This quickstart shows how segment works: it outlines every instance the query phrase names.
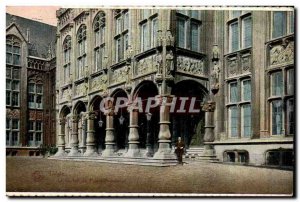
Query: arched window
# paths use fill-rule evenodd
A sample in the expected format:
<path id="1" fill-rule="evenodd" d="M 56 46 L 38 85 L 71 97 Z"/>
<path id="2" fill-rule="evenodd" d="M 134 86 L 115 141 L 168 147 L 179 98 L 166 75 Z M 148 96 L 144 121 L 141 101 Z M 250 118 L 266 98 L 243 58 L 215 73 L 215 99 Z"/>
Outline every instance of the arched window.
<path id="1" fill-rule="evenodd" d="M 95 72 L 103 69 L 104 54 L 105 48 L 105 13 L 101 11 L 102 12 L 99 12 L 95 18 L 94 24 L 93 27 L 95 35 L 95 39 L 94 58 L 94 65 L 95 69 L 94 70 Z"/>
<path id="2" fill-rule="evenodd" d="M 81 26 L 78 31 L 77 35 L 78 51 L 78 56 L 77 61 L 78 59 L 78 64 L 77 73 L 76 71 L 77 78 L 82 78 L 84 75 L 84 69 L 86 65 L 86 56 L 87 48 L 86 31 L 86 25 L 81 25 Z"/>
<path id="3" fill-rule="evenodd" d="M 38 81 L 40 82 L 29 81 L 28 86 L 28 107 L 32 109 L 43 109 L 43 86 L 42 82 Z"/>
<path id="4" fill-rule="evenodd" d="M 63 58 L 64 70 L 63 75 L 64 83 L 66 83 L 70 77 L 70 73 L 71 57 L 71 38 L 68 34 L 65 39 L 63 43 Z"/>

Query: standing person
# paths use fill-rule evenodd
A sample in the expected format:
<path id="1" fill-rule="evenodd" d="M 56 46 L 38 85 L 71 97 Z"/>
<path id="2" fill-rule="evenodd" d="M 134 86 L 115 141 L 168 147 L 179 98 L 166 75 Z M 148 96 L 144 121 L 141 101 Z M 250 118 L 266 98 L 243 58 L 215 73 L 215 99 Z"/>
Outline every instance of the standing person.
<path id="1" fill-rule="evenodd" d="M 175 153 L 176 153 L 179 164 L 182 164 L 183 165 L 182 157 L 184 152 L 184 143 L 181 139 L 181 137 L 178 137 L 178 141 L 175 146 Z"/>

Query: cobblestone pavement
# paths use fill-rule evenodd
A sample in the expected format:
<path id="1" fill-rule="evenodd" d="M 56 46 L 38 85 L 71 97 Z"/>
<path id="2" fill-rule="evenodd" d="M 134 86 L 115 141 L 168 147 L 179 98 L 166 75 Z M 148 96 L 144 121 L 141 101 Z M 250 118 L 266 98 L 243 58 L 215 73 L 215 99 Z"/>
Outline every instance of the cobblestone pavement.
<path id="1" fill-rule="evenodd" d="M 293 172 L 281 170 L 230 165 L 196 162 L 191 162 L 187 164 L 170 167 L 157 167 L 91 162 L 62 161 L 38 158 L 20 157 L 8 157 L 6 160 L 6 188 L 8 192 L 107 192 L 130 193 L 225 193 L 232 194 L 236 193 L 245 194 L 291 194 L 293 189 Z"/>

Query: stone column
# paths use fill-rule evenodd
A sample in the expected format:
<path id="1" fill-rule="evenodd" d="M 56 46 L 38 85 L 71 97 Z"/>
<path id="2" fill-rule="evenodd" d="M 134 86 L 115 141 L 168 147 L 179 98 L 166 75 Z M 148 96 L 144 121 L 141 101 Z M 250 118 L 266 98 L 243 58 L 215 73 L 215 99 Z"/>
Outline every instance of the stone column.
<path id="1" fill-rule="evenodd" d="M 123 156 L 128 157 L 136 157 L 140 156 L 139 143 L 138 123 L 138 114 L 139 112 L 137 107 L 133 105 L 131 105 L 128 107 L 129 115 L 129 128 L 128 143 L 129 145 L 127 153 Z"/>
<path id="2" fill-rule="evenodd" d="M 214 119 L 215 102 L 211 101 L 208 101 L 204 103 L 202 107 L 202 110 L 205 111 L 205 127 L 204 125 L 205 130 L 205 134 L 203 139 L 204 141 L 204 149 L 203 156 L 214 156 L 214 150 L 213 145 L 207 144 L 205 143 L 210 143 L 214 141 L 215 140 L 214 131 L 214 122 L 213 117 Z"/>
<path id="3" fill-rule="evenodd" d="M 114 151 L 114 146 L 115 144 L 114 139 L 115 141 L 114 132 L 113 120 L 114 116 L 114 110 L 112 106 L 110 106 L 107 110 L 106 108 L 107 112 L 105 113 L 106 117 L 106 128 L 105 145 L 106 149 L 102 152 L 102 156 L 105 157 L 109 157 L 114 156 L 116 155 Z"/>
<path id="4" fill-rule="evenodd" d="M 78 150 L 79 145 L 77 144 L 79 144 L 78 137 L 78 115 L 73 115 L 72 118 L 72 126 L 71 143 L 71 149 L 69 154 L 67 155 L 70 156 L 80 156 L 80 154 Z"/>
<path id="5" fill-rule="evenodd" d="M 170 116 L 170 105 L 172 101 L 172 96 L 168 95 L 162 95 L 160 97 L 162 101 L 160 104 L 160 120 L 159 125 L 160 123 L 160 128 L 158 136 L 159 141 L 158 139 L 159 146 L 158 150 L 155 154 L 153 158 L 155 159 L 168 160 L 173 160 L 177 161 L 177 157 L 175 155 L 172 151 L 170 147 L 171 139 L 170 141 L 171 135 L 169 127 L 170 121 L 169 122 Z"/>
<path id="6" fill-rule="evenodd" d="M 58 150 L 56 154 L 55 155 L 56 157 L 60 157 L 65 156 L 68 154 L 65 151 L 65 127 L 66 119 L 64 118 L 63 118 L 59 119 L 60 134 L 59 132 L 58 136 Z"/>
<path id="7" fill-rule="evenodd" d="M 95 113 L 92 111 L 91 110 L 88 114 L 87 127 L 87 132 L 86 145 L 86 149 L 87 147 L 85 154 L 84 152 L 84 156 L 98 156 L 98 153 L 96 152 L 95 141 L 95 125 L 94 127 L 96 117 Z"/>

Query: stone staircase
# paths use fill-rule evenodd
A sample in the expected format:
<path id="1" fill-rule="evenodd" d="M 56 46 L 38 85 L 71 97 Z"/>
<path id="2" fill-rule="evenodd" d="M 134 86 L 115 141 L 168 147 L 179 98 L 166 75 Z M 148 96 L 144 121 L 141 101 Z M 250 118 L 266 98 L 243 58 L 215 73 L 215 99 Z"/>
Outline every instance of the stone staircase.
<path id="1" fill-rule="evenodd" d="M 215 157 L 217 156 L 205 156 L 204 153 L 204 146 L 200 146 L 198 147 L 192 147 L 188 149 L 186 149 L 186 153 L 184 155 L 184 159 L 188 161 L 199 161 L 212 162 L 216 162 L 220 161 Z"/>

